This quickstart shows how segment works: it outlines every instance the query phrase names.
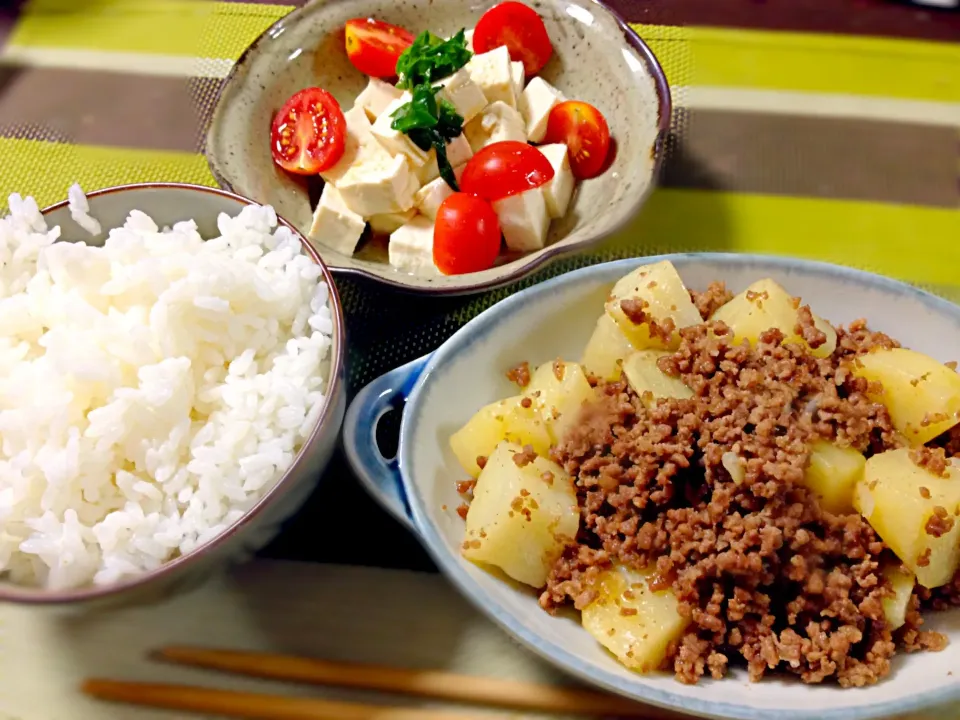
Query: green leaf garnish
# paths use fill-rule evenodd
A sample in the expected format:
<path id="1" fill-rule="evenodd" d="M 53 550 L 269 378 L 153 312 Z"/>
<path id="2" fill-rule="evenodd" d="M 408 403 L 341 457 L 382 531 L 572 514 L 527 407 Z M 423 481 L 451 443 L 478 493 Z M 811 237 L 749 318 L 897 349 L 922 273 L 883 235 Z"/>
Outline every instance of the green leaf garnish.
<path id="1" fill-rule="evenodd" d="M 432 83 L 451 75 L 461 68 L 469 61 L 473 54 L 467 47 L 464 31 L 462 28 L 458 33 L 448 40 L 443 40 L 428 31 L 421 33 L 410 47 L 405 50 L 398 59 L 396 66 L 398 80 L 397 87 L 404 89 L 412 89 L 419 85 Z"/>
<path id="2" fill-rule="evenodd" d="M 403 105 L 392 113 L 392 129 L 405 133 L 415 145 L 425 152 L 434 147 L 436 152 L 438 167 L 441 176 L 454 191 L 460 191 L 446 153 L 446 144 L 460 135 L 463 129 L 463 117 L 459 115 L 453 105 L 443 98 L 437 99 L 436 95 L 440 89 L 427 84 L 420 84 L 413 89 L 411 101 Z"/>

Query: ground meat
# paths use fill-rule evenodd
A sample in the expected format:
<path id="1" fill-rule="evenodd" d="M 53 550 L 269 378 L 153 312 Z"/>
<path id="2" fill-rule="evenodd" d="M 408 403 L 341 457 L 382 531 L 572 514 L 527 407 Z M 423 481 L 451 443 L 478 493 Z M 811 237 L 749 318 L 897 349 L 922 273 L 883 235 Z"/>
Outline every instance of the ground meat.
<path id="1" fill-rule="evenodd" d="M 522 451 L 513 455 L 513 460 L 516 465 L 521 468 L 536 460 L 537 454 L 531 445 L 527 445 L 523 447 Z"/>
<path id="2" fill-rule="evenodd" d="M 671 587 L 690 625 L 681 639 L 670 647 L 667 660 L 680 681 L 692 683 L 707 673 L 719 679 L 734 665 L 745 665 L 754 681 L 775 670 L 793 673 L 809 684 L 832 680 L 844 687 L 861 687 L 886 676 L 898 642 L 907 649 L 935 648 L 939 638 L 922 631 L 917 610 L 895 638 L 885 622 L 882 601 L 892 591 L 879 568 L 893 556 L 860 514 L 836 515 L 824 510 L 802 483 L 812 443 L 823 438 L 868 454 L 902 446 L 885 407 L 868 399 L 868 382 L 850 375 L 843 362 L 875 347 L 899 347 L 897 342 L 859 321 L 838 330 L 838 348 L 829 358 L 815 358 L 802 344 L 781 345 L 785 335 L 776 329 L 762 334 L 756 346 L 733 342 L 731 330 L 719 322 L 680 330 L 680 349 L 659 361 L 662 370 L 681 379 L 693 392 L 693 399 L 666 399 L 648 408 L 624 381 L 597 382 L 598 401 L 585 406 L 577 424 L 552 452 L 553 459 L 575 478 L 582 519 L 579 536 L 553 567 L 539 603 L 550 612 L 569 602 L 581 609 L 595 598 L 592 588 L 600 572 L 617 562 L 638 568 L 656 566 L 658 585 Z M 801 319 L 795 331 L 815 347 L 826 342 L 807 307 L 798 307 Z M 703 294 L 690 294 L 704 318 L 730 293 L 715 284 Z M 946 590 L 929 594 L 928 604 L 960 604 L 959 579 Z M 728 452 L 741 459 L 744 477 L 734 480 L 721 461 Z M 934 516 L 942 526 L 954 519 L 943 512 Z M 944 458 L 942 450 L 920 453 L 925 458 Z M 942 443 L 960 449 L 960 434 Z M 644 309 L 621 305 L 625 313 Z"/>
<path id="3" fill-rule="evenodd" d="M 939 477 L 948 477 L 947 469 L 949 465 L 943 448 L 939 447 L 929 447 L 924 446 L 910 450 L 909 455 L 910 459 L 918 466 Z"/>
<path id="4" fill-rule="evenodd" d="M 723 305 L 730 301 L 733 297 L 733 293 L 728 290 L 723 282 L 712 282 L 704 292 L 690 291 L 691 299 L 703 319 L 707 320 Z"/>
<path id="5" fill-rule="evenodd" d="M 506 375 L 507 379 L 516 384 L 521 388 L 524 388 L 528 386 L 531 380 L 530 367 L 528 362 L 524 361 L 507 371 Z"/>

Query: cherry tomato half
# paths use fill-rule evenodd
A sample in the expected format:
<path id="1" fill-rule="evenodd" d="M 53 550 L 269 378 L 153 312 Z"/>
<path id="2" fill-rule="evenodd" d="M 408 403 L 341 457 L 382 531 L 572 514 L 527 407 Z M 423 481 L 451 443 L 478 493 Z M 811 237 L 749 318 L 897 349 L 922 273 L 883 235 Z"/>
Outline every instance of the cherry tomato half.
<path id="1" fill-rule="evenodd" d="M 522 61 L 527 77 L 537 74 L 548 62 L 552 54 L 552 45 L 544 23 L 536 11 L 520 2 L 509 1 L 496 5 L 482 15 L 476 26 L 472 42 L 476 53 L 483 53 L 505 45 L 508 49 L 512 61 Z"/>
<path id="2" fill-rule="evenodd" d="M 395 76 L 397 60 L 404 51 L 413 44 L 416 37 L 403 28 L 370 18 L 358 18 L 347 21 L 345 28 L 345 45 L 348 58 L 357 69 L 368 75 L 379 78 L 391 78 Z"/>
<path id="3" fill-rule="evenodd" d="M 290 97 L 273 119 L 270 140 L 272 156 L 277 165 L 292 173 L 304 175 L 315 175 L 335 165 L 344 154 L 346 135 L 346 119 L 336 99 L 328 92 L 319 88 L 307 88 Z"/>
<path id="4" fill-rule="evenodd" d="M 566 143 L 572 171 L 577 180 L 595 177 L 603 171 L 610 148 L 610 135 L 608 125 L 602 113 L 592 105 L 579 101 L 564 101 L 554 107 L 549 116 L 544 143 Z"/>
<path id="5" fill-rule="evenodd" d="M 435 222 L 433 255 L 436 266 L 446 275 L 462 274 L 482 271 L 492 267 L 499 253 L 501 244 L 501 231 L 497 216 L 490 203 L 478 197 L 462 192 L 455 192 L 446 198 L 439 207 Z"/>
<path id="6" fill-rule="evenodd" d="M 460 182 L 461 190 L 489 201 L 493 201 L 539 187 L 550 181 L 554 176 L 554 169 L 548 160 L 539 149 L 520 141 L 501 141 L 485 146 L 472 156 L 464 168 Z"/>

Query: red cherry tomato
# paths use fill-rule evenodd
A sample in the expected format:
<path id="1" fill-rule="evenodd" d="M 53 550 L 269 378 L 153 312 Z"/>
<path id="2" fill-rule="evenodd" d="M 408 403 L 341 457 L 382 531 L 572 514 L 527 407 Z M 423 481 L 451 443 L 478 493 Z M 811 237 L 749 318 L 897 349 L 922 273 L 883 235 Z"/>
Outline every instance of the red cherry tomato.
<path id="1" fill-rule="evenodd" d="M 600 111 L 588 103 L 577 101 L 564 101 L 555 106 L 549 115 L 547 128 L 543 143 L 566 143 L 572 171 L 577 180 L 595 177 L 603 171 L 610 148 L 610 134 L 606 120 Z"/>
<path id="2" fill-rule="evenodd" d="M 501 231 L 497 216 L 489 202 L 475 196 L 461 192 L 456 192 L 447 197 L 439 207 L 435 222 L 433 255 L 436 266 L 445 274 L 450 275 L 477 272 L 491 268 L 499 254 L 501 243 Z"/>
<path id="3" fill-rule="evenodd" d="M 476 25 L 473 40 L 474 49 L 478 53 L 484 53 L 503 45 L 507 46 L 512 61 L 522 61 L 527 77 L 537 74 L 548 62 L 552 54 L 552 45 L 544 23 L 535 10 L 519 2 L 508 1 L 497 5 L 485 12 Z"/>
<path id="4" fill-rule="evenodd" d="M 395 76 L 397 60 L 404 51 L 413 44 L 415 37 L 403 28 L 370 18 L 358 18 L 347 21 L 345 28 L 345 45 L 348 58 L 357 69 L 368 75 L 379 78 L 391 78 Z"/>
<path id="5" fill-rule="evenodd" d="M 315 175 L 335 165 L 344 153 L 346 134 L 346 120 L 336 99 L 328 92 L 319 88 L 307 88 L 290 97 L 273 119 L 270 139 L 272 156 L 277 165 L 292 173 L 304 175 Z"/>
<path id="6" fill-rule="evenodd" d="M 501 141 L 483 147 L 468 161 L 461 176 L 460 185 L 462 191 L 492 201 L 500 199 L 542 186 L 554 177 L 554 170 L 548 159 L 536 148 L 520 141 Z"/>

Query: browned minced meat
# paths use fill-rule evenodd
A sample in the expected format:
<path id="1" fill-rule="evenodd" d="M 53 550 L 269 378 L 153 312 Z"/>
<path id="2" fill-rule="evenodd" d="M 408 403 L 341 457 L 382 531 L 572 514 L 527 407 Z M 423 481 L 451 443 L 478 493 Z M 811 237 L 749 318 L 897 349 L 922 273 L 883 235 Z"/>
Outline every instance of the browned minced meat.
<path id="1" fill-rule="evenodd" d="M 943 637 L 922 631 L 918 608 L 895 636 L 885 623 L 881 600 L 891 591 L 879 568 L 895 558 L 860 514 L 835 515 L 823 510 L 802 482 L 812 442 L 821 438 L 871 454 L 903 445 L 884 406 L 867 398 L 868 382 L 853 377 L 846 366 L 856 356 L 877 347 L 898 347 L 896 341 L 857 322 L 838 330 L 838 348 L 829 358 L 816 358 L 800 344 L 781 345 L 784 335 L 775 329 L 762 335 L 756 347 L 733 343 L 729 328 L 718 322 L 682 329 L 680 349 L 660 361 L 661 369 L 682 379 L 693 391 L 693 399 L 665 399 L 648 409 L 625 382 L 599 383 L 598 402 L 585 406 L 579 423 L 553 451 L 553 458 L 575 477 L 582 518 L 580 535 L 554 566 L 540 600 L 548 611 L 569 602 L 581 609 L 595 598 L 592 588 L 598 573 L 615 561 L 639 568 L 655 565 L 660 584 L 670 584 L 690 625 L 681 639 L 670 647 L 667 661 L 682 682 L 695 682 L 706 673 L 721 678 L 731 665 L 745 665 L 754 681 L 771 671 L 792 672 L 809 684 L 831 679 L 845 687 L 868 685 L 887 675 L 898 641 L 906 649 L 937 649 Z M 916 606 L 960 604 L 960 579 L 950 589 L 915 597 Z M 737 484 L 722 465 L 722 456 L 731 451 L 741 459 L 746 479 Z M 797 332 L 816 345 L 820 338 L 808 310 L 802 313 Z M 695 296 L 702 313 L 712 302 Z"/>
<path id="2" fill-rule="evenodd" d="M 537 454 L 531 445 L 525 445 L 522 449 L 522 451 L 513 455 L 513 460 L 516 465 L 521 468 L 536 460 Z"/>
<path id="3" fill-rule="evenodd" d="M 521 388 L 524 388 L 528 386 L 531 380 L 530 367 L 528 362 L 524 361 L 507 371 L 506 375 L 507 379 L 516 384 Z"/>
<path id="4" fill-rule="evenodd" d="M 929 447 L 923 446 L 909 451 L 909 458 L 918 466 L 939 477 L 947 477 L 948 460 L 942 447 Z"/>
<path id="5" fill-rule="evenodd" d="M 723 282 L 712 282 L 704 292 L 690 291 L 691 299 L 703 319 L 707 320 L 723 305 L 733 298 L 733 293 L 728 290 Z"/>

